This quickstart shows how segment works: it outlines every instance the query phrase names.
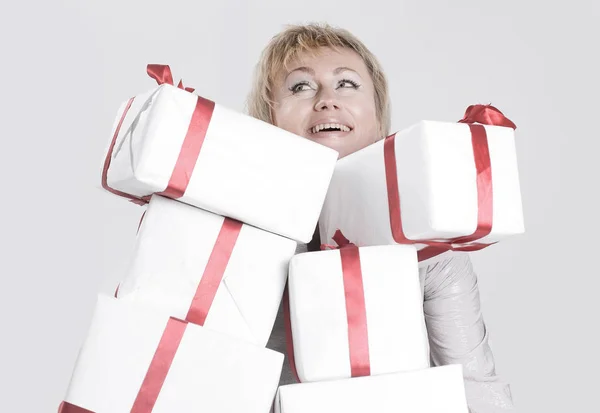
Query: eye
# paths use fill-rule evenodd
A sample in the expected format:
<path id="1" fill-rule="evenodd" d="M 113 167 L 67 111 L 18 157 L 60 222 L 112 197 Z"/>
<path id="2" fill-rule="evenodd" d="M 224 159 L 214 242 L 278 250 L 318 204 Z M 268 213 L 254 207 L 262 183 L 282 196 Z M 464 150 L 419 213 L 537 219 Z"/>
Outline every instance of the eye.
<path id="1" fill-rule="evenodd" d="M 343 79 L 337 84 L 341 87 L 346 88 L 350 87 L 351 88 L 357 89 L 361 86 L 358 83 L 352 80 L 348 79 Z"/>
<path id="2" fill-rule="evenodd" d="M 302 81 L 295 84 L 288 89 L 294 94 L 304 91 L 309 90 L 310 86 L 309 82 L 305 81 Z"/>

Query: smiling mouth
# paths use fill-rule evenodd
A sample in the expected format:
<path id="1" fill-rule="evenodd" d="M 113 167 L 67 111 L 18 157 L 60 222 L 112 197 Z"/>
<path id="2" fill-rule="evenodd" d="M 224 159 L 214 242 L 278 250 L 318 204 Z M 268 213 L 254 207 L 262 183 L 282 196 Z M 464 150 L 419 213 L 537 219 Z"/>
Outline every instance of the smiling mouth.
<path id="1" fill-rule="evenodd" d="M 324 124 L 320 124 L 313 127 L 308 130 L 312 134 L 327 132 L 349 132 L 353 129 L 348 126 L 342 124 L 336 123 L 328 123 Z"/>

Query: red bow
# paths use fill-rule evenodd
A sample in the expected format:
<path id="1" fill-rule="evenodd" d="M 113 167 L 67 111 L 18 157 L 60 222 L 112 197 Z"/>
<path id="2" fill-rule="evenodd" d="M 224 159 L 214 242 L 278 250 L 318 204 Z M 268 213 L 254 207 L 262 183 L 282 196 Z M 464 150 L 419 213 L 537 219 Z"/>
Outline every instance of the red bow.
<path id="1" fill-rule="evenodd" d="M 356 245 L 348 240 L 339 229 L 338 229 L 335 233 L 332 239 L 336 242 L 337 246 L 332 245 L 328 244 L 321 244 L 320 250 L 342 249 L 340 248 L 356 247 Z"/>
<path id="2" fill-rule="evenodd" d="M 478 123 L 486 125 L 494 125 L 508 127 L 516 130 L 516 125 L 509 119 L 498 109 L 496 107 L 489 105 L 478 104 L 474 105 L 470 105 L 467 109 L 463 118 L 457 122 L 462 123 Z"/>
<path id="3" fill-rule="evenodd" d="M 159 85 L 166 84 L 174 85 L 172 73 L 170 68 L 168 65 L 154 64 L 147 64 L 147 72 L 149 76 L 156 80 Z M 181 79 L 176 87 L 183 89 L 191 93 L 196 89 L 186 87 L 184 89 L 183 84 Z"/>

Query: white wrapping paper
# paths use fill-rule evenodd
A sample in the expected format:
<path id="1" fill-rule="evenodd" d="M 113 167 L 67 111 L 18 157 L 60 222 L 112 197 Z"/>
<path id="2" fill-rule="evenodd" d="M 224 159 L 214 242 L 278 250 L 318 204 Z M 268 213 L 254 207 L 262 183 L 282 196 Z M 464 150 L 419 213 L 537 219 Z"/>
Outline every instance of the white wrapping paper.
<path id="1" fill-rule="evenodd" d="M 186 328 L 152 410 L 153 413 L 193 412 L 230 413 L 248 412 L 268 413 L 276 392 L 283 361 L 283 354 L 228 337 L 189 323 Z M 149 307 L 104 296 L 99 296 L 89 331 L 78 356 L 64 401 L 97 413 L 123 413 L 130 412 L 155 354 L 169 317 Z"/>
<path id="2" fill-rule="evenodd" d="M 471 235 L 477 227 L 478 205 L 475 163 L 470 130 L 468 124 L 423 121 L 395 135 L 395 151 L 403 230 L 409 240 L 445 240 L 455 237 Z M 341 229 L 345 236 L 358 246 L 395 244 L 391 229 L 384 159 L 384 139 L 338 161 L 319 221 L 319 228 L 322 242 L 328 242 L 337 229 Z M 497 126 L 484 126 L 487 133 L 493 181 L 493 224 L 491 233 L 477 242 L 488 244 L 502 240 L 511 235 L 523 233 L 524 227 L 514 134 L 514 129 Z"/>
<path id="3" fill-rule="evenodd" d="M 151 199 L 137 236 L 130 267 L 118 290 L 118 299 L 134 302 L 148 302 L 175 317 L 185 319 L 214 250 L 223 253 L 228 249 L 215 247 L 224 221 L 223 217 L 168 198 L 154 195 Z M 297 242 L 247 225 L 242 225 L 232 250 L 220 283 L 204 324 L 206 328 L 218 331 L 261 345 L 266 345 L 272 330 L 285 286 L 290 258 L 294 255 Z"/>
<path id="4" fill-rule="evenodd" d="M 336 151 L 256 119 L 215 104 L 208 128 L 186 190 L 180 201 L 303 242 L 311 241 L 338 155 Z M 153 91 L 136 97 L 121 126 L 110 160 L 107 178 L 109 187 L 137 197 L 158 193 L 166 189 L 181 151 L 197 101 L 197 95 L 164 83 Z M 118 112 L 111 139 L 126 107 L 125 102 Z"/>
<path id="5" fill-rule="evenodd" d="M 451 365 L 409 372 L 314 383 L 304 383 L 282 386 L 278 389 L 275 405 L 275 413 L 328 413 L 333 412 L 356 413 L 372 412 L 383 413 L 468 413 L 461 365 Z"/>
<path id="6" fill-rule="evenodd" d="M 423 298 L 420 285 L 416 249 L 412 246 L 392 245 L 388 246 L 364 247 L 359 249 L 368 335 L 370 374 L 374 375 L 425 368 L 429 366 L 429 353 L 428 340 L 423 311 Z M 295 363 L 300 382 L 311 382 L 351 377 L 351 368 L 347 310 L 340 250 L 329 250 L 295 255 L 290 262 L 289 287 L 290 321 L 292 330 Z"/>

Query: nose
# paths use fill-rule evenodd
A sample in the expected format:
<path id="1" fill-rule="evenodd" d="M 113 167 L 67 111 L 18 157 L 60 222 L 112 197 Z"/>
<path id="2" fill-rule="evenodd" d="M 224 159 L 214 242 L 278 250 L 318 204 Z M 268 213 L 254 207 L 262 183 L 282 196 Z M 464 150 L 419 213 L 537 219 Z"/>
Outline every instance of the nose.
<path id="1" fill-rule="evenodd" d="M 334 91 L 323 88 L 317 96 L 316 104 L 314 108 L 316 111 L 333 110 L 337 110 L 341 108 L 341 103 Z"/>

